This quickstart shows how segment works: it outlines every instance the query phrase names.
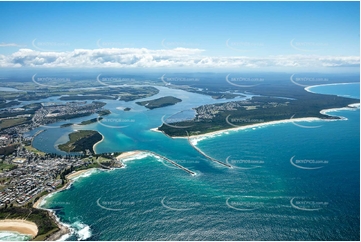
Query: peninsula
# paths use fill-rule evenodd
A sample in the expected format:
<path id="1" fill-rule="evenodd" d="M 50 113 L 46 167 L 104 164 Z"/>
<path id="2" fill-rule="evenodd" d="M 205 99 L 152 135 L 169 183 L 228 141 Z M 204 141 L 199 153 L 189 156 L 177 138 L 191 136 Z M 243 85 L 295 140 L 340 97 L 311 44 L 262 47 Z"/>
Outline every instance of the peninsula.
<path id="1" fill-rule="evenodd" d="M 180 122 L 168 123 L 164 123 L 157 129 L 172 137 L 186 137 L 188 132 L 190 136 L 195 135 L 204 134 L 233 128 L 275 121 L 303 118 L 336 119 L 340 118 L 324 114 L 320 111 L 327 109 L 346 107 L 351 104 L 360 102 L 359 99 L 349 98 L 332 95 L 317 94 L 306 91 L 302 88 L 289 86 L 290 93 L 286 90 L 281 94 L 281 90 L 276 90 L 270 86 L 268 89 L 253 89 L 259 93 L 264 94 L 260 96 L 254 96 L 250 99 L 239 101 L 233 101 L 224 103 L 203 105 L 195 108 L 196 116 L 191 120 L 185 120 Z M 277 92 L 279 94 L 287 97 L 273 96 Z M 271 97 L 267 95 L 273 94 Z"/>
<path id="2" fill-rule="evenodd" d="M 67 152 L 85 152 L 88 150 L 92 153 L 94 153 L 93 146 L 102 139 L 102 135 L 99 132 L 90 130 L 80 130 L 69 134 L 69 141 L 64 144 L 61 144 L 57 147 L 61 150 Z"/>

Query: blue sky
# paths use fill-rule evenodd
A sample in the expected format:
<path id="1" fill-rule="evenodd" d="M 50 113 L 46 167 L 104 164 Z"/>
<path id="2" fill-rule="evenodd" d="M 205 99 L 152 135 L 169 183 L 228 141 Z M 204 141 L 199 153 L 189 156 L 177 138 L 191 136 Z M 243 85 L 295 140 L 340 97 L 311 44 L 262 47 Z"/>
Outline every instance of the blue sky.
<path id="1" fill-rule="evenodd" d="M 86 67 L 106 67 L 137 68 L 167 67 L 172 66 L 188 68 L 192 66 L 226 68 L 261 68 L 274 66 L 281 70 L 299 67 L 314 67 L 316 63 L 306 64 L 317 58 L 321 69 L 342 66 L 346 70 L 360 70 L 355 64 L 359 63 L 360 43 L 360 11 L 359 2 L 0 2 L 0 67 L 21 67 L 25 66 L 46 67 L 66 67 L 70 63 L 64 63 L 66 58 L 73 66 Z M 101 57 L 96 63 L 90 63 L 94 56 Z M 79 55 L 87 57 L 87 61 L 74 57 Z M 78 49 L 88 50 L 81 53 L 73 51 Z M 130 47 L 133 51 L 123 51 Z"/>

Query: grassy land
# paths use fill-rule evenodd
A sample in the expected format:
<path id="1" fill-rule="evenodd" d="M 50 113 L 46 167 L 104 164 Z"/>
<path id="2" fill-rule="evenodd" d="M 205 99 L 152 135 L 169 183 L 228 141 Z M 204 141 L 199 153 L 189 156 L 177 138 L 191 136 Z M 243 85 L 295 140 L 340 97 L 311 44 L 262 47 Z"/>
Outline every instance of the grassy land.
<path id="1" fill-rule="evenodd" d="M 165 96 L 167 97 L 163 97 L 156 99 L 147 101 L 137 102 L 135 103 L 142 106 L 144 106 L 149 109 L 153 109 L 167 106 L 174 105 L 177 103 L 182 101 L 183 100 L 170 96 Z"/>
<path id="2" fill-rule="evenodd" d="M 5 119 L 4 119 L 0 121 L 0 130 L 3 129 L 12 127 L 29 122 L 30 122 L 31 118 L 29 117 L 23 117 L 19 118 Z"/>
<path id="3" fill-rule="evenodd" d="M 25 146 L 26 149 L 36 154 L 38 154 L 42 156 L 44 156 L 46 153 L 43 152 L 38 150 L 30 145 L 29 146 Z"/>
<path id="4" fill-rule="evenodd" d="M 8 169 L 10 170 L 16 168 L 17 166 L 13 164 L 9 164 L 2 162 L 0 162 L 0 171 L 3 171 L 4 169 Z"/>
<path id="5" fill-rule="evenodd" d="M 77 152 L 84 151 L 88 149 L 94 153 L 93 149 L 93 145 L 102 139 L 102 137 L 97 131 L 87 130 L 80 130 L 69 134 L 69 140 L 67 143 L 59 145 L 59 149 L 66 152 Z"/>

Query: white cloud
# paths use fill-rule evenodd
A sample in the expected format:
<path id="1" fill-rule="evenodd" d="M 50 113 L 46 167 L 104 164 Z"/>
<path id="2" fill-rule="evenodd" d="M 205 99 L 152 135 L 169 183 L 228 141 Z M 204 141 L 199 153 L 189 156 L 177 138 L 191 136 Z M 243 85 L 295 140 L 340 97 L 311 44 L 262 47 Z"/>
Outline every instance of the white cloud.
<path id="1" fill-rule="evenodd" d="M 0 47 L 24 47 L 27 45 L 22 45 L 14 43 L 6 43 L 2 42 L 1 44 L 0 42 Z"/>
<path id="2" fill-rule="evenodd" d="M 76 49 L 72 51 L 56 52 L 47 52 L 28 49 L 20 49 L 16 52 L 9 55 L 0 55 L 0 67 L 38 67 L 55 68 L 59 67 L 74 68 L 155 68 L 176 68 L 180 67 L 195 68 L 244 68 L 295 67 L 347 67 L 358 66 L 360 62 L 360 56 L 328 56 L 306 55 L 281 55 L 266 57 L 248 57 L 244 56 L 226 57 L 220 57 L 204 56 L 204 50 L 199 49 L 183 48 L 152 50 L 144 48 L 103 48 L 101 49 Z"/>

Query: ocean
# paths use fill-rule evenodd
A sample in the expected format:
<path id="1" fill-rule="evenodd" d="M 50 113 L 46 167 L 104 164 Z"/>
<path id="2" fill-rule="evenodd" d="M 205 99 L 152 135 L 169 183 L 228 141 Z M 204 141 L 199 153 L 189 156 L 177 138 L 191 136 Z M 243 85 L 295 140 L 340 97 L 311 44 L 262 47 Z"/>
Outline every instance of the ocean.
<path id="1" fill-rule="evenodd" d="M 96 146 L 96 153 L 138 150 L 149 150 L 164 156 L 197 173 L 195 177 L 157 157 L 146 152 L 126 161 L 126 167 L 121 169 L 91 171 L 76 179 L 70 188 L 47 197 L 42 207 L 53 209 L 60 221 L 71 228 L 72 234 L 63 238 L 67 240 L 271 240 L 360 240 L 360 109 L 347 108 L 327 111 L 328 114 L 344 117 L 338 121 L 289 122 L 225 132 L 193 140 L 194 144 L 208 155 L 233 166 L 229 168 L 204 158 L 184 139 L 173 139 L 151 129 L 161 125 L 163 120 L 183 111 L 189 116 L 191 108 L 205 104 L 225 101 L 197 94 L 161 87 L 161 92 L 151 99 L 172 93 L 183 100 L 180 104 L 159 109 L 148 110 L 132 102 L 110 101 L 106 107 L 113 111 L 106 121 L 85 126 L 49 129 L 35 137 L 34 146 L 42 151 L 59 153 L 55 145 L 67 139 L 67 134 L 75 129 L 97 129 L 104 137 L 104 141 Z M 345 85 L 317 86 L 307 89 L 312 92 L 360 98 L 359 83 Z M 122 112 L 120 107 L 130 107 L 132 111 Z"/>

